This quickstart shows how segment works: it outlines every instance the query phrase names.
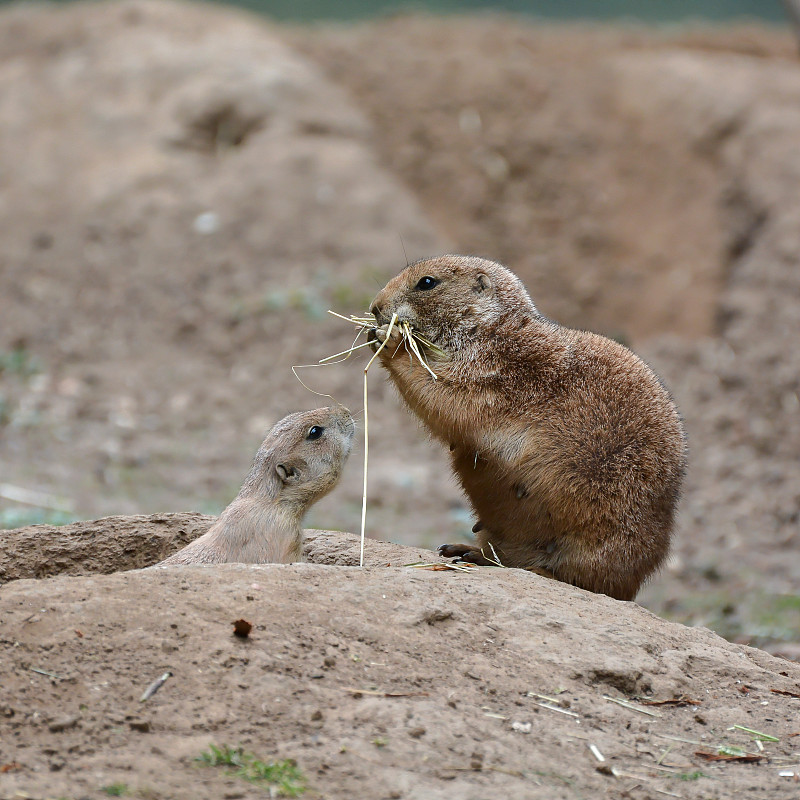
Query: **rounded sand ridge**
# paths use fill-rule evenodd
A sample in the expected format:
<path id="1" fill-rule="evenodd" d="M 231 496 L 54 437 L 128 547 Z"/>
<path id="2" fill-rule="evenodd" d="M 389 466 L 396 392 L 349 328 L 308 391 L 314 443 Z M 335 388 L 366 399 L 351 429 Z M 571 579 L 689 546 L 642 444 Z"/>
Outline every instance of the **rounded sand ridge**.
<path id="1" fill-rule="evenodd" d="M 634 603 L 622 603 L 519 570 L 477 567 L 473 573 L 404 568 L 402 564 L 436 560 L 435 553 L 371 541 L 365 569 L 358 569 L 359 540 L 353 535 L 309 530 L 306 544 L 311 563 L 290 565 L 203 565 L 6 583 L 0 595 L 3 739 L 12 742 L 13 766 L 0 774 L 0 793 L 50 796 L 97 793 L 102 786 L 125 785 L 126 791 L 205 800 L 248 788 L 246 783 L 195 762 L 209 744 L 242 746 L 263 760 L 295 759 L 313 792 L 323 796 L 428 798 L 475 797 L 498 791 L 511 798 L 570 798 L 576 793 L 613 792 L 634 774 L 645 797 L 659 789 L 688 798 L 755 796 L 793 798 L 795 784 L 777 773 L 792 757 L 800 667 L 751 648 L 730 644 L 711 632 L 662 621 Z M 145 524 L 157 525 L 164 539 L 184 537 L 187 524 L 205 524 L 182 515 L 162 515 L 159 519 L 115 518 L 70 526 L 79 562 L 81 526 L 88 536 L 104 532 L 122 565 Z M 759 754 L 749 733 L 735 724 L 778 738 L 764 743 L 764 764 L 707 763 L 697 752 L 715 754 L 721 744 Z M 145 688 L 167 670 L 173 674 L 149 701 L 138 702 Z M 232 622 L 242 618 L 254 625 L 247 640 L 234 636 Z M 63 531 L 38 529 L 39 539 L 64 539 Z M 673 702 L 648 707 L 646 700 Z"/>

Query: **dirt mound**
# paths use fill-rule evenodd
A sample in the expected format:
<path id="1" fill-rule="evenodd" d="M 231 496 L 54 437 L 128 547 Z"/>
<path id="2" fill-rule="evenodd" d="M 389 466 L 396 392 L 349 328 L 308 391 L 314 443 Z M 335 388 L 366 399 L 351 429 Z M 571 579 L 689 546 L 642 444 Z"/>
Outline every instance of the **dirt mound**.
<path id="1" fill-rule="evenodd" d="M 80 522 L 62 526 L 37 525 L 3 532 L 0 542 L 0 584 L 24 578 L 44 578 L 56 575 L 85 575 L 99 573 L 109 573 L 146 567 L 161 561 L 204 533 L 217 518 L 193 513 L 108 517 L 92 522 Z"/>
<path id="2" fill-rule="evenodd" d="M 74 576 L 111 573 L 148 567 L 158 563 L 207 531 L 217 517 L 191 513 L 107 517 L 98 520 L 59 526 L 37 525 L 5 531 L 0 539 L 0 584 L 27 578 L 45 578 L 60 575 Z M 358 566 L 360 562 L 360 540 L 350 534 L 309 529 L 304 531 L 304 554 L 307 559 L 320 564 Z M 408 559 L 414 549 L 386 542 L 370 541 L 365 557 L 365 566 L 401 566 L 400 558 Z M 431 559 L 432 553 L 426 550 L 417 550 L 413 560 Z"/>
<path id="3" fill-rule="evenodd" d="M 266 761 L 293 758 L 306 779 L 309 797 L 478 798 L 499 792 L 511 798 L 568 798 L 588 794 L 644 798 L 663 792 L 686 798 L 795 797 L 794 781 L 779 775 L 782 765 L 792 763 L 800 667 L 725 641 L 710 632 L 663 621 L 633 603 L 621 603 L 521 571 L 484 568 L 468 573 L 378 567 L 358 568 L 314 564 L 159 568 L 101 576 L 20 580 L 3 586 L 0 672 L 3 757 L 0 792 L 3 797 L 103 796 L 103 792 L 155 798 L 203 798 L 263 796 L 243 780 L 197 763 L 209 745 L 241 747 Z M 140 544 L 142 522 L 156 526 L 179 547 L 188 524 L 185 514 L 154 520 L 116 518 L 83 525 L 87 539 L 105 528 L 106 542 L 124 564 L 128 548 Z M 356 563 L 358 541 L 351 535 L 317 533 L 310 544 L 315 562 Z M 408 563 L 433 554 L 376 542 L 366 551 L 373 562 Z M 718 754 L 750 755 L 751 763 L 709 762 L 697 753 Z M 66 539 L 73 542 L 74 566 L 84 557 L 78 525 Z M 248 639 L 234 637 L 232 623 L 242 618 L 254 625 Z M 173 673 L 146 703 L 139 699 L 152 680 Z M 37 530 L 43 540 L 59 539 L 59 531 Z"/>

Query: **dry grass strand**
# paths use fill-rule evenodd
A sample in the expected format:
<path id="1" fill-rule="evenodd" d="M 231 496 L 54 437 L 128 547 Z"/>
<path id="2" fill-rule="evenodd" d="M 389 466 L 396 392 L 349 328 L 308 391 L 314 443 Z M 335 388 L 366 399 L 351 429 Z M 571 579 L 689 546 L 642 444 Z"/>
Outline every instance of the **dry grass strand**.
<path id="1" fill-rule="evenodd" d="M 398 318 L 396 312 L 388 324 L 385 338 L 370 359 L 364 369 L 364 453 L 362 506 L 360 540 L 360 567 L 364 566 L 364 552 L 366 523 L 368 456 L 369 448 L 368 393 L 368 372 L 372 364 L 386 345 L 395 326 L 401 331 L 404 345 L 412 358 L 416 357 L 425 370 L 429 373 L 435 382 L 439 378 L 429 365 L 419 345 L 443 358 L 447 355 L 425 337 L 414 331 L 410 323 L 406 321 L 398 324 Z M 347 360 L 353 352 L 373 344 L 371 341 L 356 344 L 362 333 L 376 329 L 375 321 L 371 316 L 343 315 L 328 309 L 328 313 L 359 328 L 351 346 L 345 350 L 319 360 L 317 364 L 292 365 L 292 372 L 304 388 L 316 395 L 336 400 L 332 395 L 315 391 L 302 380 L 297 372 L 298 369 L 339 364 Z"/>

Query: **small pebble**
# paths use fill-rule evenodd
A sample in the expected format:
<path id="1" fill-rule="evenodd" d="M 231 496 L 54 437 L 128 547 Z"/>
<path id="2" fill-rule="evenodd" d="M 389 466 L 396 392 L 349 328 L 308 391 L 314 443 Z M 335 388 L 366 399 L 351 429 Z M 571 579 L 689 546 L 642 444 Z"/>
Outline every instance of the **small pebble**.
<path id="1" fill-rule="evenodd" d="M 220 224 L 219 218 L 217 214 L 213 212 L 205 212 L 198 215 L 193 222 L 193 227 L 196 233 L 206 235 L 213 234 L 219 230 Z"/>

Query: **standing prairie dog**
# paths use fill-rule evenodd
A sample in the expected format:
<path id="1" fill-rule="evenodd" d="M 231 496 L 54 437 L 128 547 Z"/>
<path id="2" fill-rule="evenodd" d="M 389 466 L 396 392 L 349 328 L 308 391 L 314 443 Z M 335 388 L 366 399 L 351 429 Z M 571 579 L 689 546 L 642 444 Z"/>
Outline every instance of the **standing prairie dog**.
<path id="1" fill-rule="evenodd" d="M 478 258 L 449 255 L 413 263 L 388 283 L 370 307 L 378 326 L 373 347 L 385 340 L 393 313 L 440 349 L 423 351 L 438 380 L 434 379 L 406 349 L 395 326 L 379 357 L 402 397 L 437 439 L 450 445 L 453 468 L 477 516 L 477 545 L 442 545 L 440 554 L 484 565 L 498 559 L 504 566 L 525 568 L 614 598 L 630 600 L 667 556 L 685 465 L 685 439 L 679 415 L 669 394 L 652 370 L 626 347 L 597 334 L 565 328 L 540 315 L 520 280 L 502 265 Z"/>
<path id="2" fill-rule="evenodd" d="M 273 426 L 259 449 L 252 467 L 238 495 L 206 533 L 158 565 L 209 563 L 289 563 L 302 560 L 301 520 L 310 506 L 334 488 L 351 449 L 355 424 L 349 412 L 344 407 L 331 407 L 290 414 Z"/>

